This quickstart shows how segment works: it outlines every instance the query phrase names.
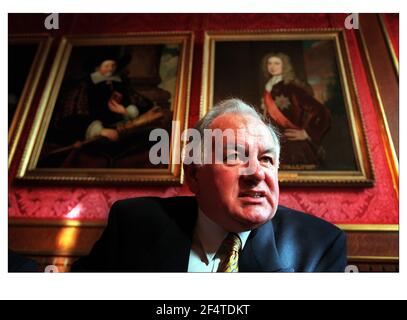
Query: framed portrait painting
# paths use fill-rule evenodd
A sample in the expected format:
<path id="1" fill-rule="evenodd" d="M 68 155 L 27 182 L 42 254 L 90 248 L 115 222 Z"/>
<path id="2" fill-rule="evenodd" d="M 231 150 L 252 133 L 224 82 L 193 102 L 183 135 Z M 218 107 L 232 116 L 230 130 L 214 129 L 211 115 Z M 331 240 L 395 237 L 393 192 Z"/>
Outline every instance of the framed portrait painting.
<path id="1" fill-rule="evenodd" d="M 185 31 L 175 33 L 147 33 L 65 37 L 61 40 L 27 145 L 18 173 L 17 178 L 25 180 L 44 180 L 51 181 L 160 183 L 178 184 L 182 182 L 182 167 L 178 157 L 181 146 L 180 132 L 186 128 L 188 115 L 189 89 L 192 55 L 193 34 Z M 168 161 L 159 163 L 150 160 L 150 150 L 157 142 L 149 137 L 154 129 L 161 129 L 167 132 L 169 148 Z"/>
<path id="2" fill-rule="evenodd" d="M 52 42 L 52 38 L 45 34 L 23 34 L 19 35 L 9 35 L 8 44 L 8 134 L 9 152 L 8 165 L 10 166 L 14 156 L 20 136 L 26 122 L 27 116 L 34 98 L 50 47 Z"/>
<path id="3" fill-rule="evenodd" d="M 372 186 L 374 182 L 374 175 L 365 134 L 344 35 L 341 30 L 318 30 L 238 32 L 206 32 L 205 39 L 201 117 L 205 114 L 211 106 L 222 100 L 232 97 L 240 98 L 254 107 L 279 130 L 281 141 L 280 170 L 279 177 L 281 185 L 323 185 Z"/>

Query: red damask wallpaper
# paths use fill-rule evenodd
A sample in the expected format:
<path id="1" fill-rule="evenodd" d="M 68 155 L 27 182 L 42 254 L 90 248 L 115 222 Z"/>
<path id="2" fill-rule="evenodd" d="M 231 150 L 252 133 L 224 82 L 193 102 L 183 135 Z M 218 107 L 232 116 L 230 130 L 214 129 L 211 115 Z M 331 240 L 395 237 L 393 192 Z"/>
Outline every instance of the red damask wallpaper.
<path id="1" fill-rule="evenodd" d="M 354 30 L 347 30 L 346 35 L 362 113 L 376 177 L 376 182 L 374 188 L 283 188 L 281 192 L 280 203 L 284 205 L 310 213 L 335 223 L 348 224 L 398 224 L 398 199 L 392 187 L 392 180 L 387 164 L 379 128 L 379 120 L 371 98 L 362 60 Z M 95 34 L 146 31 L 160 31 L 191 30 L 195 32 L 195 38 L 189 119 L 189 126 L 193 125 L 199 117 L 203 44 L 203 35 L 206 30 L 243 30 L 302 28 L 343 28 L 344 14 L 173 14 L 82 14 L 60 15 L 60 29 L 50 33 L 57 38 L 64 34 Z M 9 217 L 18 218 L 40 218 L 98 220 L 105 220 L 110 206 L 114 201 L 125 198 L 151 195 L 165 197 L 190 194 L 185 187 L 65 187 L 37 185 L 26 186 L 16 185 L 13 179 L 22 152 L 23 142 L 26 139 L 31 123 L 24 130 L 21 142 L 9 172 Z M 9 15 L 9 33 L 23 33 L 44 32 L 43 23 L 45 15 Z M 399 34 L 394 29 L 389 35 Z M 33 109 L 30 118 L 36 113 Z"/>

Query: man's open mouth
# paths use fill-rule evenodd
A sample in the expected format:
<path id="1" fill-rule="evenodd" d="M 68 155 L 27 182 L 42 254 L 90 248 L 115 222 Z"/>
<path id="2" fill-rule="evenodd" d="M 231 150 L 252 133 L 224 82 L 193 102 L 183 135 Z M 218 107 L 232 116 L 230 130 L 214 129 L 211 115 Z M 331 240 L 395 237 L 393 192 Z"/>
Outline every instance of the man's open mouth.
<path id="1" fill-rule="evenodd" d="M 263 191 L 244 191 L 239 193 L 239 197 L 243 197 L 260 198 L 265 197 L 265 192 Z"/>

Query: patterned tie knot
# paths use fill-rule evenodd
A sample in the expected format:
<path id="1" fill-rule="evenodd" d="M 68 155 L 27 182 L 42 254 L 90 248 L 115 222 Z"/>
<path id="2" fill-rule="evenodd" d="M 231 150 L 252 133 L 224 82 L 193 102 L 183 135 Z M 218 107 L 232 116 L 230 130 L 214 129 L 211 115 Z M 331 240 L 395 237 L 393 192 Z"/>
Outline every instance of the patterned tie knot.
<path id="1" fill-rule="evenodd" d="M 229 233 L 227 237 L 226 237 L 218 251 L 217 255 L 221 258 L 221 262 L 218 268 L 218 272 L 238 272 L 238 262 L 239 254 L 242 248 L 242 243 L 240 237 L 235 233 Z"/>
<path id="2" fill-rule="evenodd" d="M 233 253 L 231 252 L 239 253 L 242 247 L 242 243 L 240 238 L 238 234 L 234 233 L 229 233 L 222 243 L 220 250 L 223 253 Z"/>

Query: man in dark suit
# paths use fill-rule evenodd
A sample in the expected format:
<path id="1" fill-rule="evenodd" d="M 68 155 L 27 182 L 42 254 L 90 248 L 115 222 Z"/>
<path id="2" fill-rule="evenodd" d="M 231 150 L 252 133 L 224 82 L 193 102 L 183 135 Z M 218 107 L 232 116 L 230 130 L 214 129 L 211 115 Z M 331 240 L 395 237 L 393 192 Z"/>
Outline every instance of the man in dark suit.
<path id="1" fill-rule="evenodd" d="M 202 161 L 184 161 L 185 181 L 196 197 L 160 198 L 142 198 L 119 201 L 113 205 L 105 231 L 88 256 L 79 259 L 72 267 L 72 271 L 121 271 L 238 272 L 343 272 L 346 265 L 346 240 L 344 232 L 331 224 L 320 219 L 278 205 L 279 192 L 278 173 L 280 146 L 276 132 L 254 109 L 239 100 L 233 99 L 225 101 L 211 109 L 195 127 L 201 138 L 210 133 L 210 139 L 202 139 L 206 143 L 198 144 Z M 220 140 L 216 138 L 216 132 L 221 134 Z M 233 132 L 232 141 L 227 133 Z"/>

